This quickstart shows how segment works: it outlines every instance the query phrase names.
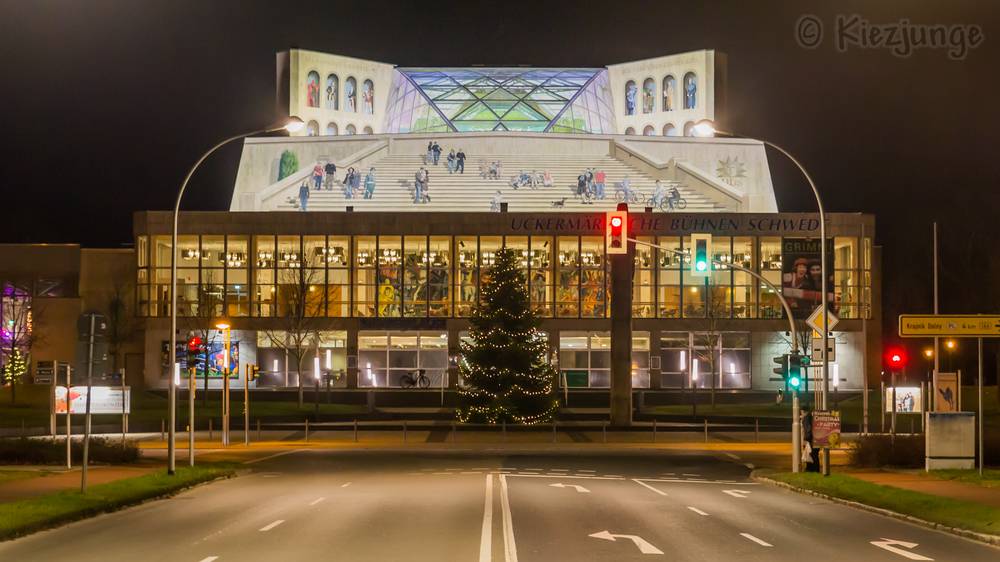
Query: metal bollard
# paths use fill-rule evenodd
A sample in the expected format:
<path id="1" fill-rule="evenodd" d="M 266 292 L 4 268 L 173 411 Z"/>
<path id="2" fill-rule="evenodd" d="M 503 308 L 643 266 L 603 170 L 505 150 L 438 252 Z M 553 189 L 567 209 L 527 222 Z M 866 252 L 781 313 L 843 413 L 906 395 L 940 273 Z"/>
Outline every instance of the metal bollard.
<path id="1" fill-rule="evenodd" d="M 502 420 L 502 437 L 504 442 L 508 441 L 507 440 L 506 424 L 506 420 Z"/>
<path id="2" fill-rule="evenodd" d="M 607 427 L 608 423 L 609 422 L 605 421 L 602 426 L 602 441 L 607 444 Z"/>
<path id="3" fill-rule="evenodd" d="M 759 443 L 759 418 L 755 418 L 755 443 Z"/>
<path id="4" fill-rule="evenodd" d="M 304 422 L 304 438 L 305 442 L 309 442 L 309 421 L 307 417 Z"/>
<path id="5" fill-rule="evenodd" d="M 161 441 L 165 441 L 165 422 L 162 418 L 161 421 Z"/>
<path id="6" fill-rule="evenodd" d="M 407 441 L 407 421 L 403 419 L 403 442 L 406 443 Z"/>
<path id="7" fill-rule="evenodd" d="M 657 422 L 656 418 L 653 419 L 652 432 L 652 439 L 655 444 L 657 441 Z"/>
<path id="8" fill-rule="evenodd" d="M 457 441 L 457 426 L 454 421 L 453 423 L 452 421 L 452 430 L 451 435 L 452 439 L 452 443 L 456 443 Z"/>
<path id="9" fill-rule="evenodd" d="M 257 440 L 261 442 L 261 434 L 262 436 L 261 427 L 261 421 L 259 417 L 256 421 L 257 423 Z"/>
<path id="10" fill-rule="evenodd" d="M 213 422 L 212 418 L 208 418 L 208 426 L 209 440 L 213 440 Z"/>
<path id="11" fill-rule="evenodd" d="M 353 434 L 354 442 L 358 442 L 358 422 L 356 418 L 353 423 Z"/>
<path id="12" fill-rule="evenodd" d="M 22 438 L 27 437 L 26 427 L 25 422 L 25 421 L 22 417 L 21 422 L 21 436 Z"/>
<path id="13" fill-rule="evenodd" d="M 557 422 L 553 421 L 552 426 L 552 443 L 556 443 L 557 441 L 557 436 L 556 423 Z"/>
<path id="14" fill-rule="evenodd" d="M 707 418 L 703 418 L 704 428 L 704 437 L 705 443 L 709 443 L 708 425 Z"/>

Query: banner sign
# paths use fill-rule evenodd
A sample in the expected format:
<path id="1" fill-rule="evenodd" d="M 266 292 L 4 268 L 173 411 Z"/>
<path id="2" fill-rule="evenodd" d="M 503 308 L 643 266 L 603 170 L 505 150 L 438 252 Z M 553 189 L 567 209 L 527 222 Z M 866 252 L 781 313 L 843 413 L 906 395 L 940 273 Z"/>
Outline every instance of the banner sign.
<path id="1" fill-rule="evenodd" d="M 838 447 L 841 443 L 841 413 L 838 411 L 814 411 L 812 414 L 812 425 L 813 447 Z"/>
<path id="2" fill-rule="evenodd" d="M 932 401 L 933 405 L 932 411 L 937 412 L 959 412 L 958 397 L 959 382 L 957 373 L 943 373 L 939 372 L 934 374 L 933 381 L 933 397 Z"/>
<path id="3" fill-rule="evenodd" d="M 220 341 L 210 341 L 204 345 L 205 353 L 198 353 L 194 367 L 198 378 L 204 378 L 207 370 L 209 378 L 223 378 L 225 356 L 224 343 Z M 229 367 L 230 379 L 239 378 L 240 366 L 240 341 L 232 341 L 230 345 Z M 176 356 L 181 368 L 182 378 L 186 378 L 188 370 L 191 366 L 187 362 L 188 355 L 186 343 L 178 341 L 177 345 Z M 169 372 L 169 342 L 163 341 L 161 345 L 161 365 L 165 372 Z"/>
<path id="4" fill-rule="evenodd" d="M 91 400 L 91 414 L 113 414 L 130 413 L 130 387 L 125 387 L 124 398 L 124 411 L 122 402 L 123 396 L 122 387 L 93 386 Z M 71 386 L 69 394 L 70 414 L 86 414 L 87 386 Z M 67 402 L 67 390 L 65 386 L 56 386 L 54 390 L 55 394 L 55 414 L 66 414 Z"/>
<path id="5" fill-rule="evenodd" d="M 783 238 L 781 259 L 782 267 L 782 294 L 788 302 L 795 318 L 807 318 L 821 303 L 822 276 L 821 253 L 821 245 L 819 239 L 794 238 Z M 831 306 L 831 312 L 836 312 L 838 307 L 834 301 L 833 266 L 833 240 L 828 238 L 826 255 L 827 261 L 827 301 Z"/>
<path id="6" fill-rule="evenodd" d="M 921 387 L 895 387 L 896 413 L 922 413 Z M 893 387 L 886 387 L 884 404 L 886 413 L 892 413 Z"/>

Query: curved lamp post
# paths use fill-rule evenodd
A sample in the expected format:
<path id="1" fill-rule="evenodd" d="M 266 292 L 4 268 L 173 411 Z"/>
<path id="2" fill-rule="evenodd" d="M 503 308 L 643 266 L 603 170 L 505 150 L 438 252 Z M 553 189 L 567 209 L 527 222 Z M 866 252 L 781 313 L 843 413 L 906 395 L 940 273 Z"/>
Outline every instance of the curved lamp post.
<path id="1" fill-rule="evenodd" d="M 827 406 L 827 398 L 829 382 L 829 369 L 827 340 L 828 334 L 828 277 L 826 253 L 826 231 L 825 212 L 822 200 L 816 185 L 805 167 L 793 156 L 783 148 L 769 141 L 752 137 L 745 137 L 760 142 L 774 149 L 782 154 L 797 166 L 808 182 L 816 199 L 820 219 L 821 257 L 821 303 L 824 309 L 822 318 L 823 330 L 823 336 L 822 358 L 823 362 L 822 377 L 821 407 L 825 410 Z M 733 133 L 717 129 L 712 121 L 706 119 L 698 122 L 694 127 L 695 133 L 699 136 L 708 136 L 719 135 L 733 137 L 738 136 Z"/>
<path id="2" fill-rule="evenodd" d="M 202 155 L 191 168 L 185 177 L 178 192 L 172 216 L 171 261 L 171 278 L 170 291 L 171 299 L 170 312 L 171 324 L 169 358 L 170 358 L 169 407 L 168 474 L 175 474 L 176 454 L 175 444 L 176 432 L 176 391 L 178 382 L 175 373 L 177 362 L 176 352 L 177 328 L 177 263 L 178 251 L 177 247 L 179 207 L 189 181 L 199 166 L 212 154 L 220 148 L 230 142 L 252 136 L 285 130 L 289 132 L 295 132 L 302 129 L 304 125 L 303 121 L 296 117 L 292 117 L 284 125 L 257 130 L 233 136 L 218 143 Z M 193 435 L 193 425 L 191 429 Z"/>

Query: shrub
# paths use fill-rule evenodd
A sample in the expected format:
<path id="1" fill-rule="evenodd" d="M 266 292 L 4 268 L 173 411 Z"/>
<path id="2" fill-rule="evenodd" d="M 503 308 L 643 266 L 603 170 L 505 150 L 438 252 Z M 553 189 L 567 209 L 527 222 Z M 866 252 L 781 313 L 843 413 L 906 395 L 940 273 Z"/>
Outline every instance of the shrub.
<path id="1" fill-rule="evenodd" d="M 278 179 L 279 181 L 297 172 L 299 168 L 299 163 L 297 155 L 293 152 L 289 150 L 284 150 L 281 155 L 279 162 L 279 168 Z"/>
<path id="2" fill-rule="evenodd" d="M 859 436 L 848 453 L 852 465 L 860 467 L 882 467 L 886 466 L 916 468 L 924 466 L 925 458 L 924 438 L 922 435 L 906 436 L 897 435 L 894 439 L 889 435 L 884 434 Z"/>
<path id="3" fill-rule="evenodd" d="M 65 441 L 61 439 L 38 439 L 21 438 L 15 439 L 0 440 L 0 464 L 60 464 L 65 462 Z M 91 437 L 89 456 L 91 463 L 105 463 L 120 464 L 136 462 L 140 456 L 140 450 L 134 442 L 128 441 L 123 444 L 120 440 L 96 437 Z M 83 440 L 74 440 L 72 444 L 72 455 L 74 463 L 81 463 L 83 454 Z"/>

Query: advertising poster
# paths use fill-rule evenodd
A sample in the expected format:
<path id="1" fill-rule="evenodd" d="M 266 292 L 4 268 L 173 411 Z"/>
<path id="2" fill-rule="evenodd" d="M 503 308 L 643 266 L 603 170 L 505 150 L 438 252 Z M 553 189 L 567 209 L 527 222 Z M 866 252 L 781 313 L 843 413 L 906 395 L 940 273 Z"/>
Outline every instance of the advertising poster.
<path id="1" fill-rule="evenodd" d="M 122 387 L 92 386 L 91 405 L 91 414 L 123 414 L 123 394 Z M 69 392 L 70 414 L 86 414 L 87 386 L 71 386 Z M 54 387 L 55 394 L 55 414 L 66 414 L 67 408 L 67 388 L 63 386 Z M 130 413 L 130 388 L 125 386 L 124 399 L 124 413 Z"/>
<path id="2" fill-rule="evenodd" d="M 195 366 L 197 378 L 205 378 L 207 368 L 208 378 L 222 378 L 224 369 L 225 353 L 223 342 L 210 342 L 205 345 L 206 353 L 198 354 Z M 232 341 L 230 345 L 229 371 L 231 379 L 239 377 L 240 350 L 239 341 Z M 188 356 L 186 343 L 178 341 L 177 350 L 177 357 L 182 373 L 186 378 L 189 367 L 187 360 Z M 166 373 L 169 366 L 169 342 L 164 341 L 161 346 L 162 356 L 162 366 Z"/>
<path id="3" fill-rule="evenodd" d="M 922 413 L 921 387 L 896 387 L 895 390 L 896 413 Z M 892 408 L 893 390 L 890 386 L 885 389 L 885 397 L 886 413 L 892 413 Z"/>
<path id="4" fill-rule="evenodd" d="M 932 400 L 934 412 L 959 412 L 958 395 L 959 382 L 957 373 L 935 373 L 933 386 L 934 390 Z"/>
<path id="5" fill-rule="evenodd" d="M 795 318 L 807 318 L 821 302 L 822 273 L 820 243 L 819 239 L 799 238 L 782 238 L 782 294 L 787 300 Z M 834 247 L 832 238 L 827 240 L 827 261 L 828 285 L 827 299 L 834 313 L 838 312 L 834 297 Z"/>
<path id="6" fill-rule="evenodd" d="M 814 411 L 812 415 L 812 425 L 813 447 L 838 447 L 841 442 L 841 416 L 839 411 Z"/>

